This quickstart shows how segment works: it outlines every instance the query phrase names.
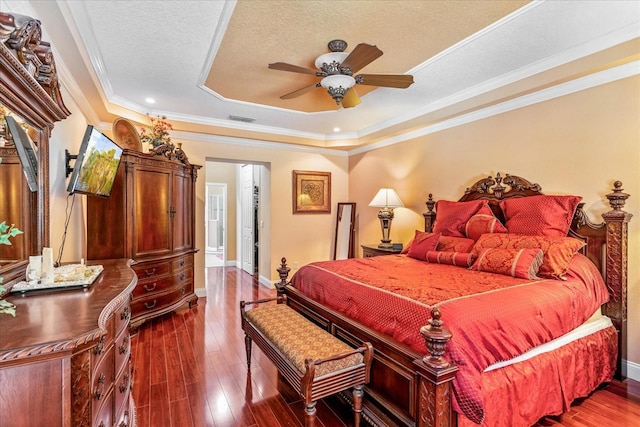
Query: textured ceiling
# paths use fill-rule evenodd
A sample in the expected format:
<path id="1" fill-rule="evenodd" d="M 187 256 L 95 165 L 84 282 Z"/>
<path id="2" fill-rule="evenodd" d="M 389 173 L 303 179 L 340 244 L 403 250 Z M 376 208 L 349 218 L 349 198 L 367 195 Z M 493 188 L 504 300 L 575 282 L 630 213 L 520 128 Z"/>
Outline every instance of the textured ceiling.
<path id="1" fill-rule="evenodd" d="M 442 2 L 404 1 L 262 1 L 242 0 L 237 3 L 205 85 L 225 98 L 308 112 L 335 110 L 339 108 L 324 89 L 320 88 L 295 99 L 280 100 L 281 95 L 318 82 L 319 77 L 267 69 L 267 63 L 284 62 L 313 69 L 316 57 L 329 51 L 326 44 L 335 38 L 347 41 L 349 51 L 362 42 L 375 45 L 385 53 L 361 71 L 376 74 L 405 74 L 424 61 L 486 27 L 526 4 L 527 0 L 503 2 L 474 0 L 472 7 L 465 1 Z M 359 96 L 372 90 L 371 86 L 356 86 Z"/>
<path id="2" fill-rule="evenodd" d="M 69 0 L 44 1 L 3 0 L 1 9 L 41 19 L 45 38 L 53 44 L 61 82 L 89 121 L 107 130 L 120 115 L 141 125 L 147 123 L 146 114 L 167 116 L 177 131 L 196 139 L 226 138 L 227 142 L 252 140 L 348 150 L 374 143 L 394 140 L 503 102 L 629 61 L 640 52 L 640 1 L 485 1 L 479 0 L 431 1 L 351 0 L 347 1 L 261 0 L 220 1 L 166 0 L 159 1 Z M 406 89 L 377 88 L 367 93 L 365 86 L 356 86 L 363 102 L 354 108 L 340 109 L 321 88 L 289 101 L 278 97 L 319 80 L 313 76 L 267 69 L 269 63 L 280 61 L 311 68 L 316 57 L 327 51 L 328 41 L 341 38 L 349 44 L 348 52 L 361 42 L 377 45 L 385 54 L 361 70 L 365 73 L 413 74 L 415 83 Z M 232 121 L 230 115 L 256 119 L 251 123 Z M 154 97 L 156 104 L 145 104 L 146 97 Z"/>

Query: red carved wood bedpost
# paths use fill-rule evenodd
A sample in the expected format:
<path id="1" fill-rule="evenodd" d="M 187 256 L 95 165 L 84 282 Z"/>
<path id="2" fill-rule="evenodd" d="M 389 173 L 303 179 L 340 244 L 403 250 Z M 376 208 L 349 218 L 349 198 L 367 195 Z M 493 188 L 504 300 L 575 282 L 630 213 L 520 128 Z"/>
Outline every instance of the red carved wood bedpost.
<path id="1" fill-rule="evenodd" d="M 619 355 L 616 368 L 616 379 L 626 379 L 626 365 L 621 362 L 627 358 L 627 256 L 628 224 L 632 215 L 622 209 L 629 195 L 622 191 L 622 182 L 615 180 L 613 192 L 606 195 L 612 208 L 612 210 L 601 215 L 606 223 L 606 259 L 605 282 L 609 290 L 611 298 L 605 306 L 604 314 L 611 319 L 618 332 Z"/>
<path id="2" fill-rule="evenodd" d="M 416 422 L 416 427 L 452 427 L 457 424 L 455 414 L 452 408 L 453 397 L 451 383 L 458 369 L 450 364 L 448 360 L 443 356 L 447 342 L 451 339 L 452 335 L 448 330 L 442 327 L 444 323 L 441 319 L 441 311 L 436 307 L 431 310 L 431 318 L 428 325 L 421 328 L 420 333 L 425 340 L 429 354 L 418 360 L 414 361 L 419 376 L 418 393 L 418 414 Z"/>

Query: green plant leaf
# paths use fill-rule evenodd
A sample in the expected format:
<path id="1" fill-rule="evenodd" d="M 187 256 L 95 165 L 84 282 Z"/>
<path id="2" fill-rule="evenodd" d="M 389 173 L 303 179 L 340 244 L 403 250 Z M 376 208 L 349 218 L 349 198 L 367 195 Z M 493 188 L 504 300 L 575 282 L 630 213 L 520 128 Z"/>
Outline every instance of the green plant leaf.
<path id="1" fill-rule="evenodd" d="M 16 227 L 14 227 L 9 230 L 9 236 L 14 237 L 17 235 L 22 234 L 24 233 Z"/>
<path id="2" fill-rule="evenodd" d="M 8 314 L 14 317 L 15 317 L 15 305 L 5 300 L 0 300 L 0 314 Z"/>

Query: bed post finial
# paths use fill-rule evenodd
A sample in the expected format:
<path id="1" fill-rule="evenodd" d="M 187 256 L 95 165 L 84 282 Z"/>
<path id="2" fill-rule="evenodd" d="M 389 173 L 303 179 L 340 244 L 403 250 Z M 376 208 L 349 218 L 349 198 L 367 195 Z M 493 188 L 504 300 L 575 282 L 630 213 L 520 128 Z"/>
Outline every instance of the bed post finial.
<path id="1" fill-rule="evenodd" d="M 425 225 L 424 230 L 427 232 L 431 232 L 435 221 L 436 213 L 434 210 L 436 202 L 434 201 L 431 193 L 428 194 L 428 199 L 425 203 L 427 207 L 428 211 L 422 214 L 425 220 Z"/>
<path id="2" fill-rule="evenodd" d="M 441 313 L 438 307 L 434 307 L 431 311 L 432 318 L 429 321 L 429 325 L 424 326 L 420 329 L 420 333 L 426 341 L 426 345 L 430 355 L 424 357 L 423 362 L 429 366 L 439 369 L 449 367 L 450 365 L 449 361 L 445 358 L 443 356 L 447 342 L 451 339 L 452 335 L 448 330 L 441 327 L 444 323 L 441 319 Z"/>
<path id="3" fill-rule="evenodd" d="M 614 187 L 613 192 L 606 195 L 606 196 L 609 201 L 610 205 L 613 209 L 614 212 L 620 212 L 624 206 L 626 201 L 630 196 L 629 194 L 623 192 L 622 182 L 618 180 L 614 182 Z"/>
<path id="4" fill-rule="evenodd" d="M 277 287 L 278 294 L 284 293 L 284 289 L 288 283 L 288 277 L 290 270 L 286 263 L 286 258 L 282 257 L 280 266 L 276 269 L 278 273 L 280 278 L 280 282 L 276 282 L 275 286 Z"/>

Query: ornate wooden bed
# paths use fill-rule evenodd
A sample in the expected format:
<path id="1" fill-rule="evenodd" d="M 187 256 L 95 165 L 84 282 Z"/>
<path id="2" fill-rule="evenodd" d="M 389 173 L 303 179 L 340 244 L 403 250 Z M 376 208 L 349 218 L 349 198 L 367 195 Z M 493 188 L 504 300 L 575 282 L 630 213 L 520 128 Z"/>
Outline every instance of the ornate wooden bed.
<path id="1" fill-rule="evenodd" d="M 458 422 L 457 414 L 452 408 L 453 393 L 451 384 L 459 369 L 442 356 L 451 335 L 440 319 L 441 312 L 435 307 L 431 312 L 431 319 L 425 319 L 425 326 L 419 331 L 425 340 L 429 354 L 420 354 L 407 346 L 309 298 L 290 285 L 288 278 L 289 270 L 284 257 L 278 270 L 281 280 L 276 286 L 279 293 L 287 295 L 288 304 L 334 335 L 356 347 L 366 340 L 372 343 L 375 351 L 370 384 L 365 388 L 364 419 L 373 425 L 444 426 L 456 426 Z M 610 295 L 610 300 L 602 306 L 602 313 L 611 319 L 618 335 L 616 378 L 626 378 L 625 366 L 620 362 L 626 358 L 627 320 L 627 227 L 632 215 L 623 210 L 628 194 L 624 193 L 621 181 L 616 181 L 612 192 L 606 196 L 612 209 L 602 215 L 604 222 L 597 224 L 590 221 L 583 210 L 584 203 L 579 204 L 574 215 L 568 235 L 587 243 L 580 251 L 593 262 L 601 273 Z M 514 175 L 483 178 L 467 189 L 459 201 L 487 200 L 497 219 L 504 219 L 498 203 L 506 199 L 535 196 L 543 194 L 539 185 Z M 431 231 L 436 218 L 435 203 L 431 195 L 426 203 L 428 210 L 425 214 L 425 231 Z"/>

